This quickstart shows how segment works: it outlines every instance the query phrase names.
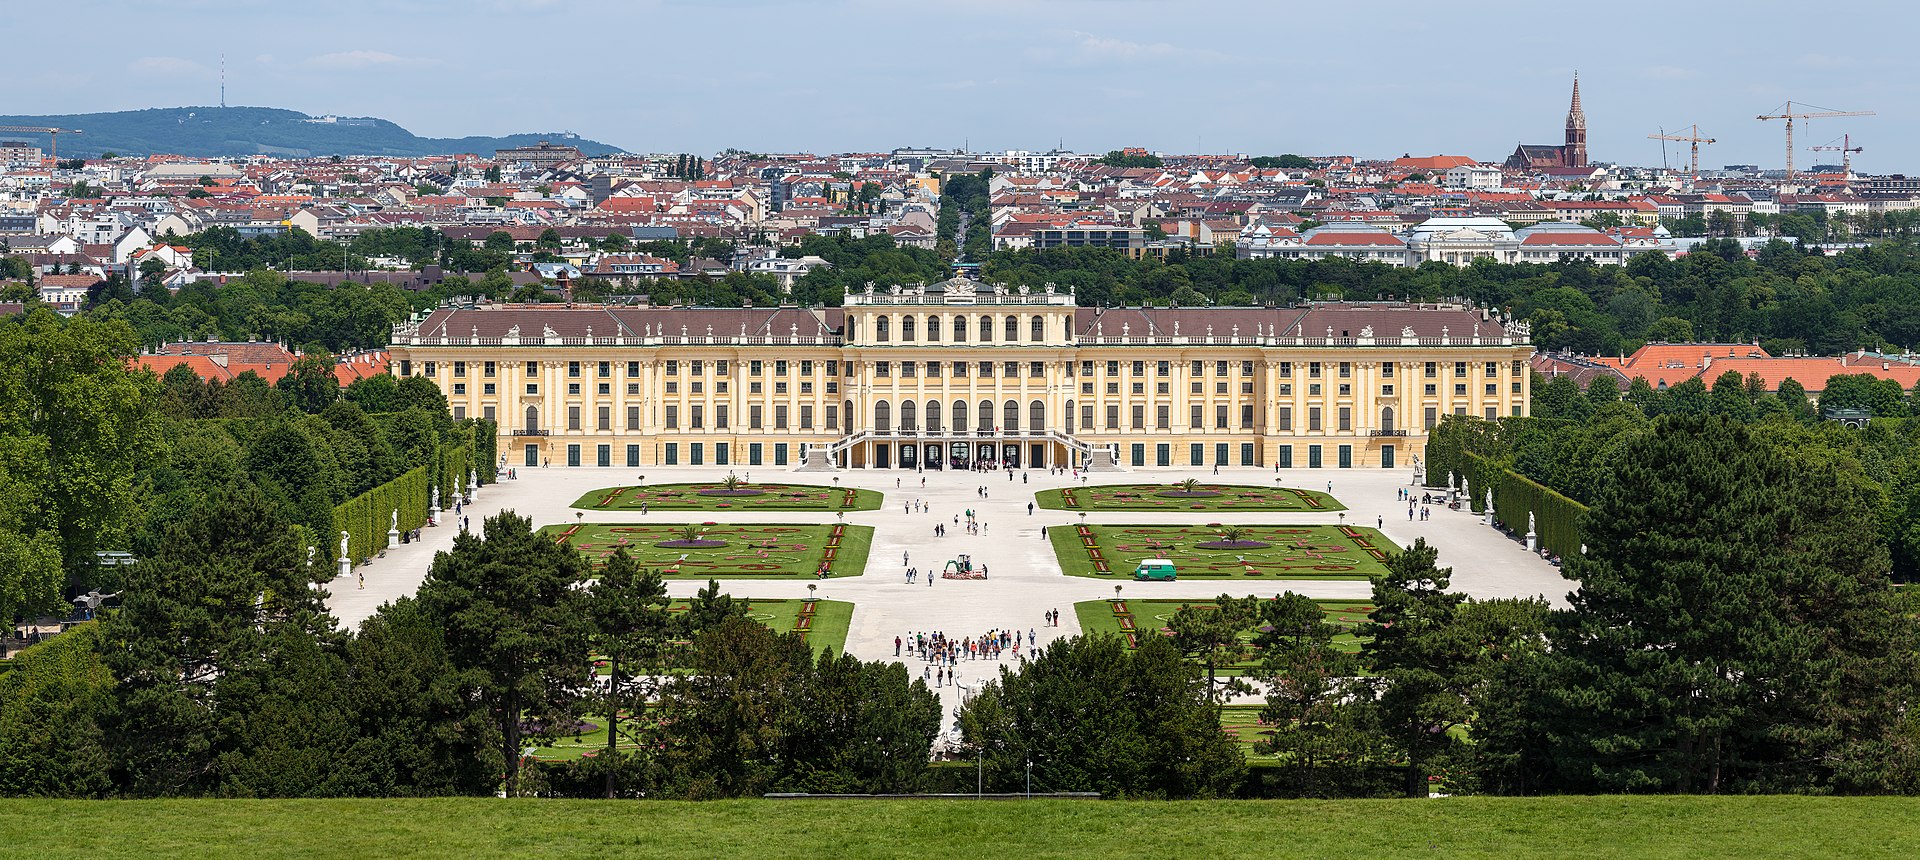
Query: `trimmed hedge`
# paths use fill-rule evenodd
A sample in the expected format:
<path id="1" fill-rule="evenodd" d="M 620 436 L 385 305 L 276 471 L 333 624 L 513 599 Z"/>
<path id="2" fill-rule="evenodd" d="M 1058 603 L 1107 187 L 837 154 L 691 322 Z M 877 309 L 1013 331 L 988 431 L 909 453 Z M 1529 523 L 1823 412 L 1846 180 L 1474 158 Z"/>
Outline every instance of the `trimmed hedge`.
<path id="1" fill-rule="evenodd" d="M 328 537 L 329 555 L 336 552 L 339 532 L 348 533 L 348 556 L 356 565 L 387 548 L 393 513 L 398 510 L 398 527 L 402 532 L 425 526 L 431 501 L 429 470 L 427 466 L 419 466 L 334 508 L 333 514 L 334 530 Z"/>
<path id="2" fill-rule="evenodd" d="M 1466 479 L 1468 498 L 1472 511 L 1484 514 L 1487 489 L 1492 488 L 1495 520 L 1517 536 L 1526 534 L 1529 512 L 1534 516 L 1536 534 L 1542 546 L 1563 557 L 1579 553 L 1583 540 L 1579 531 L 1579 519 L 1587 507 L 1488 458 L 1469 452 L 1461 452 L 1459 462 Z"/>

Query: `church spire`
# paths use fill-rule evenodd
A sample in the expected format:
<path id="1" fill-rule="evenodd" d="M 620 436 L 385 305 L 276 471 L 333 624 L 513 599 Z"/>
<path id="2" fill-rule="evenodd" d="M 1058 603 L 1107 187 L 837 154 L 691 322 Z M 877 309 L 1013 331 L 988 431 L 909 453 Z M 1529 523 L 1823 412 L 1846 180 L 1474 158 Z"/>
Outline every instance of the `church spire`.
<path id="1" fill-rule="evenodd" d="M 1571 103 L 1568 118 L 1569 127 L 1585 128 L 1585 118 L 1581 103 L 1578 73 L 1574 73 Z"/>
<path id="2" fill-rule="evenodd" d="M 1580 98 L 1577 70 L 1574 75 L 1572 96 L 1569 113 L 1566 121 L 1564 143 L 1562 150 L 1562 166 L 1573 167 L 1588 167 L 1587 154 L 1587 126 Z"/>

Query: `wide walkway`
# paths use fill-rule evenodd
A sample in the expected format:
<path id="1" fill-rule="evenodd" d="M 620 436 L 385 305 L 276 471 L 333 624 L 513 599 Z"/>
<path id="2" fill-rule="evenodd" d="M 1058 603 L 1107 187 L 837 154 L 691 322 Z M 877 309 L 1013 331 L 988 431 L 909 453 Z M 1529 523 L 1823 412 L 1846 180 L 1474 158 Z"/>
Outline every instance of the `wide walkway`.
<path id="1" fill-rule="evenodd" d="M 994 628 L 1036 632 L 1041 643 L 1078 632 L 1074 602 L 1112 598 L 1116 583 L 1127 598 L 1209 599 L 1220 594 L 1271 596 L 1286 589 L 1317 598 L 1368 598 L 1367 581 L 1201 580 L 1149 582 L 1064 576 L 1040 529 L 1079 522 L 1077 512 L 1026 509 L 1036 490 L 1065 486 L 1071 479 L 1039 471 L 1021 472 L 960 473 L 851 470 L 830 474 L 733 467 L 735 474 L 760 480 L 829 484 L 837 474 L 842 484 L 880 490 L 887 494 L 881 510 L 849 513 L 846 522 L 875 526 L 874 542 L 865 575 L 821 581 L 815 597 L 855 602 L 846 650 L 863 659 L 893 658 L 893 637 L 926 630 L 969 637 Z M 1280 474 L 1285 485 L 1331 491 L 1348 508 L 1347 523 L 1375 526 L 1400 547 L 1421 536 L 1440 549 L 1439 563 L 1454 568 L 1453 587 L 1477 597 L 1543 596 L 1562 606 L 1571 587 L 1554 568 L 1472 514 L 1435 505 L 1432 520 L 1409 522 L 1395 492 L 1411 481 L 1411 470 L 1292 470 Z M 535 526 L 576 520 L 570 504 L 589 490 L 636 482 L 643 473 L 649 483 L 719 480 L 727 467 L 637 469 L 567 468 L 520 469 L 518 478 L 482 488 L 466 515 L 477 530 L 484 518 L 507 508 L 532 517 Z M 456 529 L 444 525 L 426 529 L 422 541 L 390 549 L 386 556 L 365 567 L 366 587 L 360 590 L 351 578 L 334 580 L 329 606 L 343 623 L 353 627 L 385 603 L 416 591 L 435 553 L 449 547 Z M 1089 512 L 1087 523 L 1336 523 L 1337 514 Z M 1273 486 L 1273 469 L 1223 468 L 1218 476 L 1207 469 L 1145 469 L 1091 477 L 1091 483 L 1172 482 L 1184 479 Z M 832 516 L 807 512 L 664 512 L 647 515 L 648 522 L 832 522 Z M 904 583 L 905 566 L 936 570 L 962 552 L 989 568 L 990 579 Z M 808 580 L 722 582 L 731 594 L 761 598 L 805 598 Z M 992 674 L 994 664 L 961 661 L 960 682 L 969 687 Z M 954 520 L 966 509 L 975 510 L 986 531 L 970 537 Z M 639 513 L 586 511 L 586 520 L 610 522 L 640 521 Z M 674 579 L 668 587 L 674 597 L 692 596 L 705 582 Z M 960 699 L 952 685 L 939 688 L 950 714 Z M 928 503 L 931 513 L 907 513 L 904 505 L 916 499 Z M 1059 609 L 1060 627 L 1044 627 L 1043 612 Z M 947 537 L 935 538 L 934 524 L 947 523 Z M 908 662 L 911 672 L 920 673 L 924 664 Z"/>

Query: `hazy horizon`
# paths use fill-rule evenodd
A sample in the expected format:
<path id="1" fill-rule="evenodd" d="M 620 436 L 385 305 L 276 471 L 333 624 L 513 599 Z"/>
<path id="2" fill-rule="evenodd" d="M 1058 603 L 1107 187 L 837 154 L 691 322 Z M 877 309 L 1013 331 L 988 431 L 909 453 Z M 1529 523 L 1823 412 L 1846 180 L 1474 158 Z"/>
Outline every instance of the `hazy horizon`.
<path id="1" fill-rule="evenodd" d="M 1863 33 L 1911 31 L 1920 14 L 1893 3 L 1850 3 L 1843 19 L 1811 18 L 1805 7 L 1767 1 L 1710 9 L 1636 0 L 1543 17 L 1539 3 L 1491 2 L 1443 15 L 1438 6 L 1390 1 L 1365 8 L 1225 1 L 1203 9 L 1167 0 L 959 0 L 903 5 L 861 0 L 768 3 L 761 0 L 484 0 L 472 3 L 354 0 L 297 9 L 259 0 L 84 0 L 70 6 L 24 5 L 8 10 L 16 32 L 69 32 L 76 14 L 139 38 L 110 38 L 80 60 L 67 39 L 28 39 L 13 46 L 16 80 L 6 114 L 61 114 L 218 104 L 221 54 L 226 54 L 226 104 L 384 118 L 429 138 L 568 131 L 633 151 L 872 151 L 904 146 L 1099 151 L 1130 145 L 1174 153 L 1460 155 L 1499 161 L 1518 143 L 1559 143 L 1573 74 L 1579 70 L 1593 160 L 1661 164 L 1661 144 L 1645 135 L 1696 123 L 1719 143 L 1702 148 L 1702 166 L 1742 163 L 1783 166 L 1783 128 L 1754 118 L 1786 102 L 1879 113 L 1873 117 L 1803 121 L 1796 126 L 1796 164 L 1838 162 L 1838 154 L 1807 149 L 1851 132 L 1861 171 L 1920 170 L 1914 131 L 1915 60 L 1807 40 L 1816 31 L 1850 43 Z M 1667 145 L 1670 163 L 1685 163 L 1684 143 Z"/>

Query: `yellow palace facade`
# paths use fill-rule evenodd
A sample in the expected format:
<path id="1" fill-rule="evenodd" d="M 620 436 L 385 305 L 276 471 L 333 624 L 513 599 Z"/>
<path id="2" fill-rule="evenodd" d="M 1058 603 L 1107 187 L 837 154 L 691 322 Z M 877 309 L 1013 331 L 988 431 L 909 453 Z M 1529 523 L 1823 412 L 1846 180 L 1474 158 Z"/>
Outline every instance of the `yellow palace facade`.
<path id="1" fill-rule="evenodd" d="M 455 418 L 486 417 L 499 423 L 499 449 L 509 466 L 619 467 L 674 466 L 913 469 L 1089 467 L 1096 470 L 1249 466 L 1312 469 L 1415 467 L 1427 432 L 1444 414 L 1524 415 L 1529 395 L 1526 327 L 1459 304 L 1312 303 L 1282 308 L 1082 308 L 1065 292 L 994 287 L 957 277 L 932 285 L 850 293 L 841 308 L 715 308 L 519 305 L 444 308 L 396 328 L 390 350 L 393 373 L 430 377 L 446 393 Z"/>

